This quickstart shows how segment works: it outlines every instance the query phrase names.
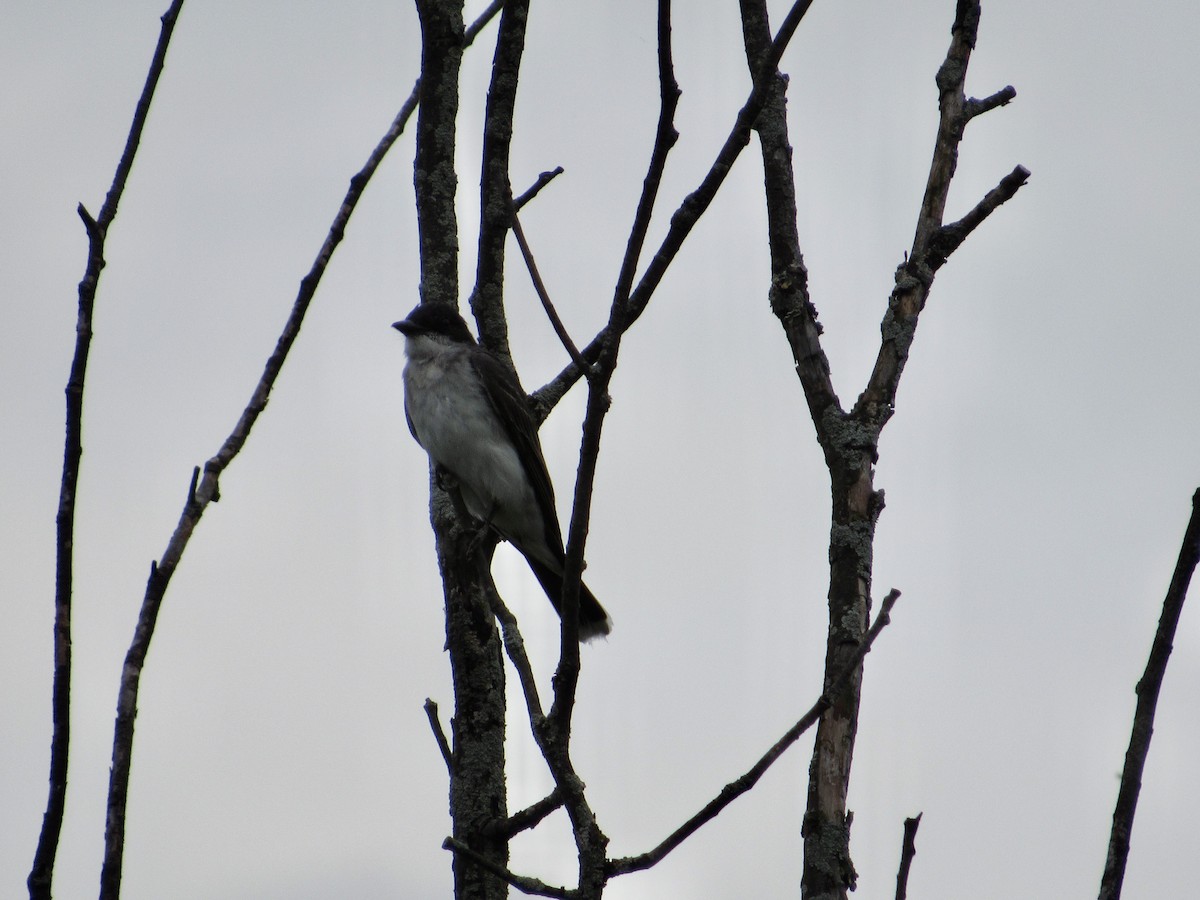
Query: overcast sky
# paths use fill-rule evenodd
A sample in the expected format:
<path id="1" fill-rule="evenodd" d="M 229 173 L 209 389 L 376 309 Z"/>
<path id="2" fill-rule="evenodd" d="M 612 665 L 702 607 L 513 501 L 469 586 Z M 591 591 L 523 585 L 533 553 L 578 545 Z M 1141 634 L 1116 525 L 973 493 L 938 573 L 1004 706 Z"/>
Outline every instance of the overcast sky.
<path id="1" fill-rule="evenodd" d="M 892 897 L 904 817 L 924 812 L 908 895 L 927 900 L 1095 896 L 1139 678 L 1200 474 L 1200 313 L 1194 278 L 1200 181 L 1200 7 L 1179 1 L 1146 7 L 987 1 L 967 88 L 979 97 L 1013 83 L 1017 101 L 970 124 L 948 213 L 956 219 L 1018 162 L 1033 171 L 1028 185 L 971 237 L 937 277 L 881 448 L 875 593 L 905 592 L 868 664 L 851 794 L 859 899 Z M 403 425 L 401 338 L 389 327 L 417 298 L 411 132 L 397 144 L 362 200 L 264 415 L 195 534 L 165 601 L 143 679 L 129 808 L 125 898 L 444 898 L 450 890 L 446 775 L 421 706 L 427 696 L 452 710 L 438 577 L 427 518 L 427 461 Z M 409 92 L 420 60 L 415 13 L 407 2 L 191 2 L 185 7 L 108 251 L 95 311 L 77 519 L 72 761 L 55 896 L 96 895 L 117 681 L 151 561 L 161 555 L 183 505 L 191 469 L 215 453 L 244 406 L 347 186 Z M 588 549 L 588 582 L 615 619 L 611 639 L 585 648 L 574 756 L 614 855 L 646 851 L 745 769 L 816 699 L 824 656 L 829 484 L 786 344 L 770 312 L 760 165 L 750 147 L 625 344 L 607 422 Z M 168 0 L 9 5 L 0 35 L 0 459 L 0 896 L 21 896 L 44 808 L 50 726 L 55 513 L 62 455 L 63 397 L 87 243 L 74 206 L 100 211 Z M 866 382 L 894 269 L 911 241 L 936 126 L 934 75 L 948 44 L 954 1 L 814 3 L 785 58 L 803 243 L 837 389 L 848 407 Z M 603 324 L 658 112 L 652 3 L 536 3 L 530 21 L 511 172 L 517 191 L 557 164 L 567 170 L 522 216 L 548 288 L 579 343 Z M 614 880 L 611 898 L 797 896 L 809 739 L 801 742 L 746 796 L 651 872 Z M 1159 708 L 1125 888 L 1128 897 L 1183 897 L 1195 891 L 1191 855 L 1200 831 L 1200 612 L 1186 608 Z M 748 89 L 734 2 L 678 5 L 675 28 L 680 133 L 651 240 L 708 167 Z M 464 284 L 472 282 L 480 129 L 494 26 L 466 56 L 459 165 Z M 545 383 L 566 361 L 514 256 L 507 288 L 515 356 L 527 387 Z M 502 547 L 493 567 L 547 683 L 557 641 L 557 621 L 519 556 Z M 513 845 L 512 868 L 555 883 L 574 883 L 569 831 L 561 814 Z M 542 437 L 566 520 L 583 397 L 577 389 L 547 421 Z M 511 807 L 542 797 L 550 784 L 512 694 Z"/>

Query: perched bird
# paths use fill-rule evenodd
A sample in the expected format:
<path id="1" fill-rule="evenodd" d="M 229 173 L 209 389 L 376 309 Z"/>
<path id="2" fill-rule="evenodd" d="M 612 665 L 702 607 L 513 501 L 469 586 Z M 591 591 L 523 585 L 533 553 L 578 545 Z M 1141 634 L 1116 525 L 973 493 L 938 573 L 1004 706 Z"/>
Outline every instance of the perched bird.
<path id="1" fill-rule="evenodd" d="M 438 303 L 419 304 L 405 319 L 392 325 L 405 336 L 407 362 L 404 370 L 405 410 L 410 431 L 433 461 L 453 476 L 467 510 L 520 550 L 556 610 L 561 614 L 565 552 L 550 479 L 527 398 L 509 368 L 476 342 L 465 323 L 452 306 Z M 581 641 L 610 633 L 612 621 L 588 588 L 581 584 L 579 598 L 579 629 Z"/>

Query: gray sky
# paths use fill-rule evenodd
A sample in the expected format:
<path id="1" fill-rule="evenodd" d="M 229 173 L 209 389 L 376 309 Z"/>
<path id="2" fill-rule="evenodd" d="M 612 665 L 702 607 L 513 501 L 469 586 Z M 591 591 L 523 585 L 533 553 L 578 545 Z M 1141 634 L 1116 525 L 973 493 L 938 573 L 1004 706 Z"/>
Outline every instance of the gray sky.
<path id="1" fill-rule="evenodd" d="M 891 897 L 904 817 L 924 811 L 909 895 L 929 900 L 1095 894 L 1135 694 L 1200 470 L 1200 308 L 1195 301 L 1200 9 L 1183 2 L 1142 9 L 1015 0 L 987 3 L 968 87 L 979 97 L 1013 83 L 1017 102 L 970 125 L 948 214 L 957 217 L 1019 162 L 1033 171 L 1029 184 L 970 239 L 937 278 L 882 446 L 876 483 L 888 496 L 878 531 L 875 591 L 903 590 L 893 623 L 868 660 L 851 799 L 860 899 Z M 417 300 L 410 133 L 395 148 L 358 209 L 265 414 L 193 538 L 165 602 L 143 680 L 129 813 L 125 898 L 442 898 L 450 892 L 445 773 L 420 706 L 427 695 L 452 710 L 426 493 L 426 462 L 402 421 L 402 341 L 388 326 Z M 347 185 L 409 91 L 419 63 L 415 14 L 407 3 L 191 2 L 183 11 L 140 154 L 110 239 L 95 315 L 77 526 L 73 760 L 56 895 L 96 893 L 117 678 L 149 570 L 179 517 L 191 469 L 214 453 L 242 410 Z M 615 618 L 611 640 L 585 650 L 574 756 L 615 855 L 645 851 L 748 767 L 816 698 L 824 641 L 828 482 L 785 342 L 769 311 L 760 170 L 751 146 L 625 344 L 606 429 L 588 552 L 588 582 Z M 21 895 L 44 805 L 49 728 L 54 522 L 62 449 L 63 396 L 86 246 L 75 203 L 99 212 L 167 2 L 130 3 L 13 5 L 0 36 L 3 180 L 0 219 L 0 529 L 0 717 L 0 896 Z M 953 1 L 815 3 L 786 57 L 804 250 L 840 397 L 852 403 L 872 364 L 893 269 L 910 243 L 937 120 L 933 75 L 946 49 Z M 511 175 L 518 190 L 556 164 L 567 171 L 522 217 L 547 285 L 579 342 L 603 323 L 658 110 L 651 4 L 626 1 L 535 6 L 530 25 Z M 653 871 L 613 881 L 611 898 L 788 896 L 798 893 L 800 816 L 811 741 L 802 741 L 745 797 Z M 1199 833 L 1200 641 L 1195 608 L 1186 609 L 1159 708 L 1125 889 L 1129 897 L 1185 896 L 1194 884 L 1188 856 Z M 708 166 L 748 88 L 733 2 L 675 15 L 680 141 L 651 239 Z M 566 362 L 514 257 L 507 286 L 515 353 L 526 385 L 541 385 Z M 471 283 L 479 131 L 493 30 L 464 68 L 460 176 L 465 283 Z M 493 568 L 547 682 L 557 634 L 556 620 L 519 556 L 502 547 Z M 568 829 L 561 815 L 513 845 L 513 868 L 555 883 L 573 881 Z M 579 440 L 578 391 L 550 417 L 542 435 L 565 519 Z M 512 696 L 512 807 L 540 798 L 549 786 Z"/>

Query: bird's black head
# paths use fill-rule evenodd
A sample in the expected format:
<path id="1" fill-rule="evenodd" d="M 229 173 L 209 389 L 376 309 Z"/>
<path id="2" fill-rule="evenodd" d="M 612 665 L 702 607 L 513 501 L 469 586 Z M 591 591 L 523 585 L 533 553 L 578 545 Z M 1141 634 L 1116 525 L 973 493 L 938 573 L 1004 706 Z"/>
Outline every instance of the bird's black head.
<path id="1" fill-rule="evenodd" d="M 414 337 L 420 335 L 434 335 L 441 336 L 460 343 L 474 343 L 474 339 L 466 324 L 452 305 L 440 303 L 422 303 L 413 309 L 404 320 L 393 323 L 394 327 L 407 337 Z"/>

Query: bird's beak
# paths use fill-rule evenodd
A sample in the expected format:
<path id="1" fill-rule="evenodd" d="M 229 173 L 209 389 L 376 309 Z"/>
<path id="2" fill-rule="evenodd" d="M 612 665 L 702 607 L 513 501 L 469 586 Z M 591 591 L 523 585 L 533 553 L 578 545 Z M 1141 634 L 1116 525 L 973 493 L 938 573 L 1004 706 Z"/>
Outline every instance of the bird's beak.
<path id="1" fill-rule="evenodd" d="M 414 326 L 406 319 L 392 323 L 392 327 L 405 335 L 412 334 L 415 330 Z"/>

